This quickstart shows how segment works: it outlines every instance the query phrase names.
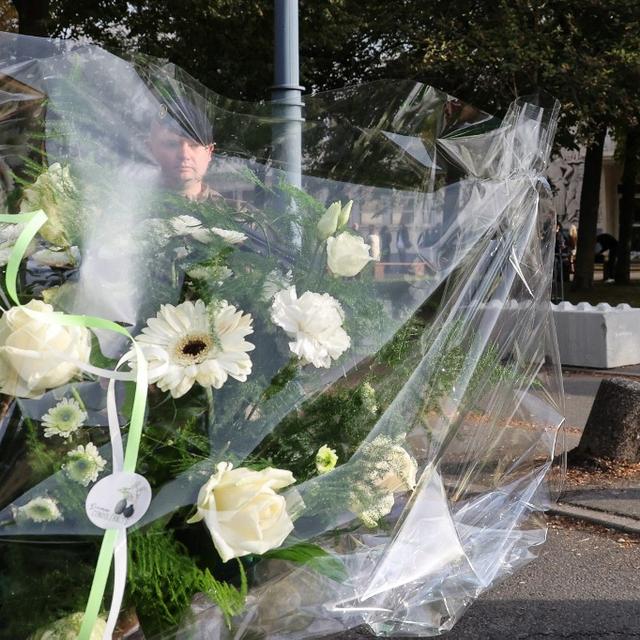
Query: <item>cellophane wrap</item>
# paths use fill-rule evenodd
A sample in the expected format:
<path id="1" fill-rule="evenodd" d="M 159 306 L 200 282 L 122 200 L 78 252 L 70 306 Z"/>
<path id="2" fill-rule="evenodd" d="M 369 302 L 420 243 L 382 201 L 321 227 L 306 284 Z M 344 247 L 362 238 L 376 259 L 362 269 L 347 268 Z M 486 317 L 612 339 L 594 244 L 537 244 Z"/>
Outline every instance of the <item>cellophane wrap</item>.
<path id="1" fill-rule="evenodd" d="M 213 93 L 171 63 L 143 57 L 122 58 L 91 45 L 2 34 L 0 38 L 0 202 L 5 214 L 43 210 L 48 220 L 25 252 L 17 277 L 21 309 L 3 293 L 5 312 L 0 321 L 0 381 L 4 397 L 0 444 L 0 638 L 59 637 L 82 622 L 104 532 L 87 518 L 87 492 L 114 469 L 107 396 L 109 376 L 87 366 L 132 374 L 115 382 L 116 413 L 126 447 L 137 366 L 130 340 L 114 331 L 46 325 L 47 312 L 98 317 L 124 326 L 143 348 L 151 378 L 136 472 L 150 482 L 150 508 L 126 532 L 127 583 L 113 638 L 318 638 L 364 625 L 377 636 L 432 636 L 449 630 L 478 595 L 534 558 L 547 535 L 542 512 L 555 498 L 563 411 L 561 373 L 549 300 L 556 220 L 545 175 L 558 113 L 554 101 L 518 99 L 500 120 L 433 88 L 412 82 L 379 82 L 304 98 L 304 121 L 287 121 L 281 105 L 240 103 Z M 182 188 L 197 169 L 182 146 L 206 154 L 204 179 L 190 196 Z M 4 223 L 0 253 L 6 265 L 22 226 Z M 102 637 L 114 582 L 109 578 L 92 638 Z M 113 513 L 132 514 L 131 496 L 115 495 Z"/>

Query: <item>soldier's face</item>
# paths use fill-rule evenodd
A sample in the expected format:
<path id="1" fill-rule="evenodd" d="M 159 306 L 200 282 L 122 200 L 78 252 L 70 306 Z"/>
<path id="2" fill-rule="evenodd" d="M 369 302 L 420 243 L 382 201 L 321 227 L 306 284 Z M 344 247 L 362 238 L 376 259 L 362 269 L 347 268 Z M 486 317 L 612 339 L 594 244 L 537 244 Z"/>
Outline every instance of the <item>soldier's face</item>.
<path id="1" fill-rule="evenodd" d="M 154 126 L 152 132 L 150 142 L 151 152 L 161 168 L 164 177 L 172 184 L 178 186 L 201 182 L 209 166 L 213 151 L 213 145 L 204 146 L 190 138 L 182 136 L 166 127 Z"/>

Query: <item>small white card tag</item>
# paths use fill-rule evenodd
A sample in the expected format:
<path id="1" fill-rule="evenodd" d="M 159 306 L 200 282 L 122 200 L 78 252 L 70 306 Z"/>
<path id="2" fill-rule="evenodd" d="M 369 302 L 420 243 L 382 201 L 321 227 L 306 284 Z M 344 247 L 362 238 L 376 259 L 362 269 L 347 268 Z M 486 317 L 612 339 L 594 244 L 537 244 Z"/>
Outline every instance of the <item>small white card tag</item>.
<path id="1" fill-rule="evenodd" d="M 96 483 L 88 493 L 85 505 L 87 516 L 92 523 L 103 529 L 120 529 L 127 528 L 139 521 L 148 509 L 151 501 L 152 493 L 149 483 L 143 476 L 134 473 L 120 472 L 105 477 Z"/>

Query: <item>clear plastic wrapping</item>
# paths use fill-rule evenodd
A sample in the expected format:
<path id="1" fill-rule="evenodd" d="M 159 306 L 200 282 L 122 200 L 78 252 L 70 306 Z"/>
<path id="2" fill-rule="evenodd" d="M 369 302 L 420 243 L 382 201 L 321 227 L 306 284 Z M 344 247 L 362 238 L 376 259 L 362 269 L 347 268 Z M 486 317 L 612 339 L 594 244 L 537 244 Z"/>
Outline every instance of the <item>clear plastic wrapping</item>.
<path id="1" fill-rule="evenodd" d="M 0 392 L 5 393 L 0 436 L 0 638 L 58 637 L 79 632 L 90 591 L 102 603 L 92 637 L 124 637 L 137 627 L 146 638 L 316 638 L 365 624 L 378 636 L 431 636 L 448 631 L 478 594 L 534 557 L 546 534 L 541 512 L 552 502 L 559 469 L 554 465 L 563 419 L 563 391 L 549 300 L 555 227 L 549 187 L 543 176 L 555 130 L 557 103 L 520 99 L 501 121 L 431 87 L 409 82 L 380 82 L 305 98 L 305 122 L 287 126 L 273 105 L 234 102 L 212 93 L 174 66 L 151 59 L 122 59 L 95 46 L 0 34 L 0 202 L 8 215 L 42 210 L 48 218 L 23 251 L 17 276 L 19 308 L 3 283 L 4 314 L 0 320 Z M 148 511 L 137 502 L 145 491 L 87 496 L 103 480 L 131 463 L 150 486 Z M 100 499 L 117 522 L 112 574 L 99 591 L 99 550 L 108 536 L 87 514 Z M 291 170 L 273 152 L 299 132 L 302 140 L 300 188 L 290 185 Z M 134 391 L 147 367 L 150 380 L 137 456 L 131 430 Z M 7 263 L 20 249 L 16 239 L 26 225 L 3 222 L 0 257 Z M 70 327 L 51 317 L 54 310 L 78 321 Z"/>

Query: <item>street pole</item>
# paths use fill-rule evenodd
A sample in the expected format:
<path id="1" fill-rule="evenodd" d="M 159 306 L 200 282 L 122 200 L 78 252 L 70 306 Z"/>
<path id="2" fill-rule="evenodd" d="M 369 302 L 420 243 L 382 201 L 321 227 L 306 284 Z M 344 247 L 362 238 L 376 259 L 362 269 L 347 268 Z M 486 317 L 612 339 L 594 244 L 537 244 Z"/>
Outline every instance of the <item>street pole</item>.
<path id="1" fill-rule="evenodd" d="M 273 127 L 272 137 L 275 164 L 284 171 L 286 181 L 294 187 L 301 188 L 302 140 L 302 92 L 303 88 L 299 83 L 298 0 L 275 0 L 274 6 L 275 12 L 275 47 L 274 84 L 272 88 L 273 114 L 276 120 Z"/>

